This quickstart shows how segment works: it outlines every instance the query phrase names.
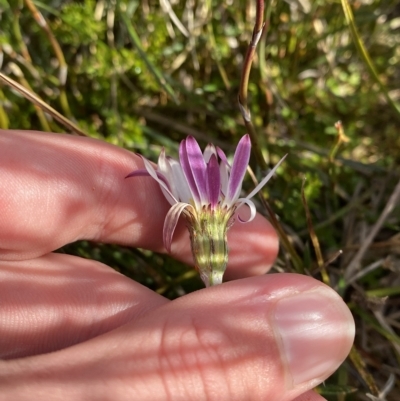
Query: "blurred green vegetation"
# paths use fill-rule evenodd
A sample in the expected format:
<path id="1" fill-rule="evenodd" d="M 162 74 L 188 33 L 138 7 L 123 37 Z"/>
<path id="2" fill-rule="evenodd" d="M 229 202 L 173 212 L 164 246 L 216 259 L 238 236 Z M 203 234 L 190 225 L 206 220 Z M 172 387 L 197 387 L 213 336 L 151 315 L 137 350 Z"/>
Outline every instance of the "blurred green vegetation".
<path id="1" fill-rule="evenodd" d="M 297 271 L 296 257 L 305 273 L 326 281 L 344 297 L 354 313 L 358 330 L 354 354 L 319 391 L 331 400 L 367 400 L 365 394 L 382 390 L 391 373 L 397 378 L 386 400 L 400 400 L 400 318 L 398 306 L 400 299 L 400 215 L 397 202 L 356 264 L 354 258 L 389 201 L 400 176 L 400 87 L 400 4 L 395 0 L 359 0 L 351 2 L 355 25 L 350 29 L 342 6 L 346 1 L 288 0 L 268 2 L 266 17 L 269 24 L 260 42 L 249 82 L 249 104 L 263 155 L 271 167 L 286 153 L 290 155 L 264 193 L 293 251 L 283 246 L 273 271 Z M 245 130 L 237 104 L 241 68 L 254 24 L 255 1 L 130 1 L 126 0 L 38 1 L 0 0 L 0 70 L 33 91 L 53 107 L 74 121 L 91 136 L 143 154 L 154 161 L 163 145 L 171 155 L 176 155 L 178 143 L 187 135 L 194 135 L 203 146 L 211 140 L 230 153 Z M 139 249 L 133 250 L 114 245 L 80 242 L 64 247 L 61 251 L 99 260 L 172 299 L 202 286 L 194 270 L 165 256 Z M 65 131 L 54 120 L 44 117 L 26 100 L 6 86 L 0 86 L 0 128 L 14 128 Z M 38 23 L 38 19 L 29 2 L 42 14 L 49 28 L 46 32 Z M 312 222 L 307 218 L 302 197 L 302 185 L 305 177 L 304 194 Z M 259 179 L 264 174 L 252 159 L 251 165 Z M 318 263 L 314 250 L 317 241 L 323 258 Z M 342 121 L 344 132 L 340 134 L 335 126 L 338 120 Z M 248 193 L 254 185 L 249 179 L 244 186 Z M 260 201 L 258 211 L 268 214 Z M 66 65 L 69 73 L 64 81 Z"/>

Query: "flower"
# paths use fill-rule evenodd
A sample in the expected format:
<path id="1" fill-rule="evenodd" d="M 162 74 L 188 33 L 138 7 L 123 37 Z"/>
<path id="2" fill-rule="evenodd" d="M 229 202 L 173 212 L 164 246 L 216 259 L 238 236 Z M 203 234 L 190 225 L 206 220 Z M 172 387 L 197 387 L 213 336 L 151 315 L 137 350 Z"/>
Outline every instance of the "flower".
<path id="1" fill-rule="evenodd" d="M 148 160 L 142 158 L 146 169 L 135 170 L 125 178 L 147 175 L 157 181 L 164 195 L 172 206 L 167 215 L 164 223 L 163 234 L 164 245 L 167 251 L 171 251 L 172 238 L 180 216 L 184 215 L 190 234 L 192 251 L 195 264 L 205 285 L 209 286 L 221 283 L 228 259 L 227 232 L 234 222 L 236 211 L 245 203 L 250 209 L 250 216 L 247 221 L 253 220 L 256 214 L 256 208 L 251 199 L 269 180 L 286 156 L 282 158 L 279 162 L 248 196 L 240 198 L 242 183 L 249 162 L 251 147 L 250 135 L 244 135 L 239 142 L 231 166 L 228 161 L 224 152 L 210 143 L 202 153 L 197 141 L 191 135 L 182 141 L 179 148 L 179 161 L 165 155 L 165 149 L 161 151 L 156 170 Z"/>

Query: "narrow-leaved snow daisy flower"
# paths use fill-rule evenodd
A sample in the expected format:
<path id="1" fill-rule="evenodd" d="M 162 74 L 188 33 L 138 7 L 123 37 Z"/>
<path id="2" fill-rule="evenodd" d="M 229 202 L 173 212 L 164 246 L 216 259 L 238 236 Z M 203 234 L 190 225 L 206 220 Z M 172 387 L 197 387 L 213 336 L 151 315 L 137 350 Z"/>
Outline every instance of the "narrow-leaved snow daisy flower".
<path id="1" fill-rule="evenodd" d="M 249 162 L 251 147 L 251 142 L 249 136 L 245 135 L 241 139 L 236 149 L 231 166 L 223 151 L 210 143 L 202 153 L 197 141 L 191 135 L 182 141 L 179 148 L 179 161 L 165 155 L 164 148 L 161 152 L 156 170 L 149 161 L 142 157 L 146 169 L 135 170 L 125 178 L 147 175 L 157 181 L 164 195 L 172 206 L 165 219 L 163 231 L 163 241 L 166 251 L 171 252 L 172 237 L 180 216 L 184 215 L 190 234 L 192 252 L 195 264 L 206 287 L 221 284 L 228 260 L 227 232 L 234 222 L 236 210 L 246 203 L 250 210 L 250 216 L 247 221 L 253 220 L 256 214 L 256 208 L 251 199 L 269 180 L 286 156 L 282 158 L 279 162 L 248 196 L 240 198 L 242 183 Z"/>

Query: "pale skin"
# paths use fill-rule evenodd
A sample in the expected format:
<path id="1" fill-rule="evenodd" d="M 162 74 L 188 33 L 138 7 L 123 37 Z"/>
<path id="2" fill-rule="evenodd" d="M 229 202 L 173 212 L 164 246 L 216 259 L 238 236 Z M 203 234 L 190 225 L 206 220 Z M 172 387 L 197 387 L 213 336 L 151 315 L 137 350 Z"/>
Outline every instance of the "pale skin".
<path id="1" fill-rule="evenodd" d="M 124 180 L 126 174 L 143 166 L 139 156 L 100 141 L 64 135 L 25 131 L 0 131 L 0 359 L 0 401 L 71 400 L 150 401 L 217 400 L 320 401 L 324 398 L 310 390 L 334 372 L 349 352 L 354 336 L 354 322 L 346 306 L 335 292 L 312 278 L 291 274 L 264 275 L 274 261 L 278 248 L 277 236 L 268 222 L 261 215 L 248 224 L 236 223 L 229 232 L 230 257 L 226 277 L 232 281 L 170 301 L 98 262 L 52 252 L 65 244 L 81 239 L 138 247 L 164 252 L 162 241 L 162 225 L 169 206 L 158 186 L 151 178 L 141 177 Z M 187 231 L 183 224 L 176 230 L 171 255 L 190 264 L 191 257 Z"/>

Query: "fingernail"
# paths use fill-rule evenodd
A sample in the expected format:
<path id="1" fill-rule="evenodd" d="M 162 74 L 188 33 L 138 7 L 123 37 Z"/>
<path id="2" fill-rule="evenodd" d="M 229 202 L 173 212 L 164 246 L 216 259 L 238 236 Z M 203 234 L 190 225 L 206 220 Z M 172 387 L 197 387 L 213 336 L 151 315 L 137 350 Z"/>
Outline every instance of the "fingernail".
<path id="1" fill-rule="evenodd" d="M 292 377 L 294 385 L 318 379 L 322 381 L 334 371 L 345 359 L 350 349 L 354 336 L 354 323 L 351 313 L 337 293 L 327 287 L 323 287 L 309 292 L 300 293 L 277 302 L 275 312 L 275 321 L 281 342 L 282 358 L 286 363 Z"/>

